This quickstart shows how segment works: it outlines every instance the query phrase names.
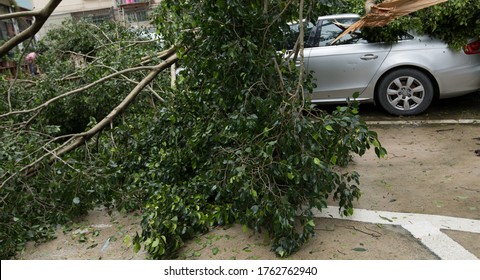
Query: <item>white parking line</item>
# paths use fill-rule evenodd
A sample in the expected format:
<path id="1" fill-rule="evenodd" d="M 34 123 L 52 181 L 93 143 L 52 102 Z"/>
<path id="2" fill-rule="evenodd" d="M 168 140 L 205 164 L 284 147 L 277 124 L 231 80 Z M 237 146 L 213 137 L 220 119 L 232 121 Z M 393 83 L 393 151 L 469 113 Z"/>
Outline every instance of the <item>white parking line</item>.
<path id="1" fill-rule="evenodd" d="M 440 229 L 427 222 L 418 222 L 411 224 L 405 224 L 401 226 L 409 231 L 412 235 L 420 241 L 436 255 L 441 259 L 446 260 L 477 260 L 477 257 L 471 253 L 459 244 L 442 232 L 441 233 Z"/>
<path id="2" fill-rule="evenodd" d="M 478 119 L 461 119 L 457 120 L 402 120 L 380 121 L 366 121 L 367 125 L 414 125 L 435 124 L 480 124 L 480 120 Z"/>
<path id="3" fill-rule="evenodd" d="M 441 259 L 452 260 L 477 260 L 478 258 L 460 245 L 441 231 L 440 229 L 445 229 L 475 233 L 480 233 L 480 220 L 434 215 L 394 212 L 368 210 L 362 209 L 355 209 L 353 215 L 348 217 L 343 216 L 338 212 L 338 207 L 333 206 L 329 206 L 321 211 L 317 210 L 313 212 L 316 217 L 342 219 L 368 223 L 379 224 L 399 225 L 403 227 Z"/>

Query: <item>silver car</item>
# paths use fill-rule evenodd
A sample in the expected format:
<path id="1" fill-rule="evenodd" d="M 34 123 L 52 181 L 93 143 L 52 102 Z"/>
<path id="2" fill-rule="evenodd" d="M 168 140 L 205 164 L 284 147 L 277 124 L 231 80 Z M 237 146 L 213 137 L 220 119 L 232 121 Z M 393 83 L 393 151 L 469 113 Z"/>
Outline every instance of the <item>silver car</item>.
<path id="1" fill-rule="evenodd" d="M 398 42 L 393 44 L 381 43 L 370 43 L 363 39 L 360 31 L 345 36 L 333 45 L 331 43 L 346 27 L 359 20 L 359 16 L 354 14 L 337 15 L 320 17 L 315 26 L 311 28 L 308 38 L 305 42 L 305 66 L 308 71 L 314 71 L 315 82 L 316 86 L 311 97 L 313 103 L 335 103 L 344 102 L 356 92 L 361 93 L 357 99 L 362 102 L 374 102 L 390 113 L 396 115 L 415 115 L 424 112 L 430 105 L 435 98 L 446 98 L 458 96 L 477 91 L 480 87 L 480 41 L 475 41 L 465 46 L 464 51 L 452 51 L 445 43 L 427 36 L 421 36 L 406 34 L 400 37 Z"/>

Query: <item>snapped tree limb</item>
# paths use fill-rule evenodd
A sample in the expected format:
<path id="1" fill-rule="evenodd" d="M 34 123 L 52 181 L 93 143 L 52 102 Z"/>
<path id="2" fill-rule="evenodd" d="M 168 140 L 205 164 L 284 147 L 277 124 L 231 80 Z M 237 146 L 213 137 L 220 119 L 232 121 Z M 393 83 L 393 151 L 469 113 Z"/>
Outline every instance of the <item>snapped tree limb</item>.
<path id="1" fill-rule="evenodd" d="M 111 112 L 92 128 L 85 132 L 73 135 L 65 142 L 55 149 L 41 156 L 31 163 L 10 176 L 0 184 L 0 189 L 16 176 L 24 172 L 27 177 L 35 175 L 42 167 L 41 163 L 45 158 L 50 157 L 49 164 L 51 164 L 67 153 L 68 153 L 85 144 L 90 139 L 112 123 L 113 120 L 128 108 L 142 91 L 146 87 L 156 78 L 159 73 L 176 63 L 178 59 L 175 46 L 165 53 L 165 60 L 161 63 L 152 67 L 150 71 L 144 79 L 139 83 L 133 89 Z M 117 72 L 111 75 L 121 75 L 122 71 Z"/>
<path id="2" fill-rule="evenodd" d="M 344 36 L 347 34 L 352 33 L 365 26 L 370 27 L 379 27 L 384 26 L 398 18 L 420 10 L 422 9 L 448 1 L 449 0 L 419 0 L 415 1 L 411 0 L 387 0 L 377 5 L 370 5 L 368 0 L 366 6 L 366 10 L 370 12 L 348 28 L 334 40 L 330 44 L 334 44 Z"/>
<path id="3" fill-rule="evenodd" d="M 53 151 L 54 156 L 49 160 L 52 162 L 57 158 L 83 145 L 87 141 L 106 127 L 120 114 L 126 110 L 132 103 L 145 87 L 147 87 L 160 72 L 177 62 L 178 58 L 174 51 L 167 59 L 160 64 L 154 67 L 144 79 L 132 90 L 118 106 L 114 108 L 111 112 L 92 128 L 85 132 L 74 136 L 69 140 L 69 144 L 61 147 Z M 34 173 L 35 169 L 27 171 L 27 175 Z"/>

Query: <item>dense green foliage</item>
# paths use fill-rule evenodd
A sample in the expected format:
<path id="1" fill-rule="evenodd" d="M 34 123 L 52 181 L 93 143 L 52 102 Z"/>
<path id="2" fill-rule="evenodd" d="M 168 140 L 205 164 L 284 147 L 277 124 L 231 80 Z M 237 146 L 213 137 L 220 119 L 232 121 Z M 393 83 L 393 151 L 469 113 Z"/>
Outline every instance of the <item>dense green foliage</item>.
<path id="1" fill-rule="evenodd" d="M 29 240 L 41 241 L 52 237 L 56 227 L 98 205 L 111 205 L 124 210 L 143 209 L 143 232 L 136 239 L 138 248 L 142 241 L 154 258 L 173 257 L 184 240 L 217 225 L 226 225 L 236 222 L 258 231 L 265 230 L 272 238 L 274 249 L 280 257 L 290 254 L 314 234 L 311 207 L 323 208 L 329 195 L 336 196 L 346 214 L 351 213 L 352 201 L 360 196 L 357 174 L 341 174 L 336 167 L 348 163 L 351 151 L 362 155 L 372 143 L 383 152 L 374 134 L 359 119 L 355 108 L 343 108 L 330 115 L 320 111 L 314 115 L 309 112 L 308 100 L 304 98 L 311 86 L 309 79 L 298 81 L 298 71 L 291 62 L 284 61 L 274 47 L 275 40 L 282 41 L 282 21 L 276 21 L 284 7 L 272 5 L 267 13 L 254 1 L 244 8 L 239 1 L 236 9 L 220 9 L 204 3 L 177 5 L 168 18 L 159 16 L 157 22 L 167 44 L 181 44 L 188 52 L 181 51 L 183 70 L 178 77 L 177 87 L 172 90 L 166 77 L 159 77 L 150 87 L 166 100 L 163 104 L 152 99 L 148 91 L 118 120 L 84 147 L 49 165 L 43 160 L 43 169 L 30 179 L 18 174 L 2 188 L 2 258 L 10 257 Z M 35 107 L 53 97 L 95 81 L 115 71 L 138 65 L 142 57 L 152 55 L 159 50 L 156 43 L 136 44 L 139 35 L 117 25 L 109 24 L 96 27 L 84 22 L 76 23 L 71 22 L 50 33 L 42 42 L 38 63 L 44 74 L 27 83 L 19 80 L 11 89 L 8 83 L 1 83 L 8 96 L 1 101 L 1 113 Z M 133 86 L 123 77 L 116 77 L 80 93 L 57 100 L 37 115 L 33 112 L 2 118 L 1 177 L 3 181 L 63 142 L 58 136 L 83 131 L 100 120 L 121 100 Z M 201 9 L 212 18 L 203 25 L 194 17 L 171 24 L 190 9 Z M 142 77 L 142 72 L 126 73 L 126 78 L 138 80 Z M 289 12 L 293 13 L 297 7 L 291 6 Z M 171 3 L 165 0 L 164 9 Z M 180 34 L 176 30 L 187 30 Z"/>
<path id="2" fill-rule="evenodd" d="M 51 238 L 58 224 L 64 224 L 81 215 L 85 214 L 96 205 L 104 205 L 119 204 L 123 198 L 129 200 L 128 193 L 121 190 L 122 184 L 116 181 L 115 169 L 110 167 L 121 154 L 111 153 L 113 143 L 107 141 L 109 134 L 103 133 L 91 142 L 87 149 L 81 149 L 50 165 L 43 161 L 44 169 L 33 177 L 29 178 L 22 176 L 26 173 L 21 169 L 60 145 L 66 138 L 55 138 L 65 134 L 81 132 L 105 116 L 135 86 L 122 77 L 117 77 L 77 94 L 59 100 L 46 107 L 33 119 L 35 112 L 0 118 L 0 183 L 5 182 L 10 176 L 20 173 L 0 189 L 0 257 L 4 259 L 12 257 L 28 240 L 43 241 Z M 138 65 L 141 57 L 158 52 L 157 42 L 137 43 L 138 39 L 145 40 L 140 33 L 112 23 L 97 26 L 87 22 L 66 22 L 62 28 L 52 30 L 43 41 L 37 62 L 43 74 L 32 79 L 23 72 L 14 85 L 1 76 L 0 91 L 2 95 L 0 102 L 0 115 L 10 111 L 9 99 L 13 110 L 22 110 L 35 107 L 55 96 L 84 86 L 116 71 Z M 147 93 L 142 98 L 140 107 L 131 107 L 131 113 L 142 112 L 142 106 L 151 106 L 151 96 Z M 128 78 L 137 79 L 143 76 L 142 72 L 124 74 Z M 128 202 L 131 206 L 136 201 L 132 200 Z M 161 77 L 157 83 L 163 83 Z"/>
<path id="3" fill-rule="evenodd" d="M 159 121 L 154 135 L 162 141 L 144 158 L 147 167 L 136 184 L 152 187 L 155 194 L 148 199 L 142 224 L 143 231 L 136 242 L 145 241 L 145 248 L 156 258 L 169 257 L 182 245 L 184 239 L 189 238 L 214 226 L 238 222 L 256 231 L 265 230 L 273 241 L 272 248 L 280 257 L 294 252 L 315 233 L 311 208 L 325 208 L 327 198 L 331 195 L 338 199 L 345 214 L 351 213 L 352 201 L 360 196 L 357 174 L 341 174 L 336 167 L 347 164 L 351 151 L 362 155 L 372 143 L 380 149 L 374 133 L 370 132 L 351 108 L 343 108 L 331 114 L 320 113 L 313 115 L 308 112 L 308 101 L 304 98 L 302 90 L 311 87 L 311 80 L 299 81 L 297 69 L 289 62 L 282 61 L 275 48 L 287 20 L 277 20 L 298 14 L 298 6 L 279 4 L 263 7 L 263 1 L 242 1 L 190 2 L 165 0 L 156 21 L 167 43 L 183 45 L 190 50 L 181 59 L 185 66 L 175 99 L 157 117 Z M 159 182 L 152 186 L 151 175 Z"/>
<path id="4" fill-rule="evenodd" d="M 400 34 L 413 31 L 423 34 L 428 34 L 447 42 L 451 48 L 459 50 L 472 39 L 480 37 L 480 1 L 474 0 L 449 0 L 449 1 L 421 10 L 404 17 L 399 18 L 385 27 L 364 28 L 364 35 L 370 40 L 374 41 L 395 42 Z M 319 1 L 316 9 L 312 9 L 314 18 L 319 15 L 338 13 L 351 13 L 364 14 L 364 0 L 347 0 L 333 1 L 328 0 L 324 1 Z"/>
<path id="5" fill-rule="evenodd" d="M 448 2 L 417 12 L 415 16 L 422 22 L 417 25 L 421 33 L 430 34 L 449 43 L 452 48 L 459 49 L 468 42 L 468 40 L 475 38 L 480 38 L 480 1 L 474 0 L 449 0 Z"/>

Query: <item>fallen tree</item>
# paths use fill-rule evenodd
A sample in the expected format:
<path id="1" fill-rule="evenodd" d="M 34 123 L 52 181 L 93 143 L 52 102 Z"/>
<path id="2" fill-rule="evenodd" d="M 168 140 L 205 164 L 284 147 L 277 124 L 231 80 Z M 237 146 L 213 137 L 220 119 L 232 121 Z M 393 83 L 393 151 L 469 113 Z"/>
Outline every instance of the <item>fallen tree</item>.
<path id="1" fill-rule="evenodd" d="M 202 1 L 193 4 L 164 1 L 157 13 L 157 25 L 169 49 L 158 55 L 158 42 L 141 42 L 119 25 L 95 26 L 88 23 L 69 23 L 48 35 L 42 42 L 38 62 L 44 73 L 31 81 L 19 79 L 3 82 L 6 97 L 0 105 L 2 165 L 0 169 L 2 205 L 2 246 L 8 258 L 27 240 L 44 240 L 52 237 L 54 226 L 101 204 L 127 210 L 144 209 L 143 232 L 134 239 L 137 248 L 143 244 L 154 258 L 172 258 L 185 240 L 214 226 L 238 222 L 256 231 L 265 230 L 271 235 L 273 250 L 281 257 L 294 252 L 315 233 L 311 208 L 323 208 L 329 195 L 338 199 L 345 214 L 351 213 L 353 200 L 360 196 L 357 174 L 341 174 L 335 167 L 347 163 L 351 152 L 362 154 L 373 144 L 380 155 L 385 152 L 371 131 L 359 119 L 354 108 L 343 108 L 331 115 L 325 113 L 309 114 L 307 94 L 312 82 L 295 68 L 292 61 L 284 61 L 274 45 L 282 40 L 285 19 L 303 10 L 291 2 L 273 5 L 266 3 L 225 5 L 220 10 Z M 169 75 L 158 75 L 179 59 L 185 67 L 173 88 L 166 86 Z M 196 15 L 184 17 L 194 10 L 211 15 L 208 22 L 199 21 Z M 296 218 L 302 208 L 301 219 Z M 298 54 L 302 56 L 300 44 Z"/>
<path id="2" fill-rule="evenodd" d="M 5 98 L 0 101 L 0 136 L 3 144 L 0 149 L 1 213 L 3 258 L 11 257 L 28 240 L 41 241 L 50 238 L 57 224 L 64 223 L 99 204 L 124 210 L 143 209 L 142 233 L 135 237 L 136 250 L 143 245 L 154 258 L 172 258 L 185 240 L 218 225 L 240 223 L 256 231 L 266 230 L 272 241 L 272 248 L 280 257 L 293 253 L 314 234 L 313 208 L 324 208 L 329 197 L 337 198 L 343 214 L 352 214 L 352 201 L 360 196 L 358 173 L 343 174 L 339 167 L 348 163 L 351 153 L 364 154 L 372 145 L 380 156 L 386 154 L 374 134 L 360 119 L 356 107 L 342 107 L 331 113 L 310 111 L 308 92 L 313 87 L 309 75 L 296 68 L 294 61 L 284 59 L 275 46 L 282 43 L 287 21 L 311 18 L 326 1 L 286 1 L 273 4 L 268 1 L 228 1 L 219 1 L 213 6 L 207 1 L 188 2 L 163 0 L 155 15 L 156 30 L 162 30 L 163 43 L 146 40 L 118 25 L 95 26 L 90 23 L 70 23 L 50 34 L 43 43 L 38 62 L 44 73 L 35 79 L 1 80 Z M 169 86 L 169 74 L 161 71 L 178 61 L 183 67 L 173 88 Z M 301 36 L 294 56 L 302 56 Z M 171 48 L 159 53 L 159 47 L 165 45 Z M 356 3 L 363 9 L 363 1 L 341 1 Z"/>
<path id="3" fill-rule="evenodd" d="M 87 157 L 103 152 L 90 152 L 92 138 L 97 137 L 96 141 L 103 141 L 102 132 L 110 130 L 109 139 L 114 146 L 113 129 L 119 125 L 119 119 L 129 107 L 132 114 L 142 109 L 131 109 L 136 100 L 140 99 L 140 106 L 154 106 L 165 101 L 152 86 L 161 81 L 168 83 L 168 76 L 159 77 L 160 73 L 178 60 L 175 47 L 158 52 L 158 41 L 146 40 L 140 31 L 133 32 L 124 26 L 112 23 L 100 26 L 87 22 L 68 22 L 61 28 L 50 32 L 40 44 L 38 63 L 45 72 L 32 78 L 21 73 L 17 79 L 7 80 L 2 77 L 0 111 L 0 136 L 2 143 L 0 150 L 0 186 L 2 214 L 0 220 L 2 227 L 1 235 L 2 258 L 10 257 L 28 240 L 40 241 L 51 238 L 57 223 L 64 223 L 95 205 L 112 203 L 113 195 L 102 195 L 103 191 L 110 192 L 114 184 L 94 187 L 100 173 L 91 169 L 92 160 Z M 82 146 L 87 150 L 80 152 L 74 150 Z M 64 184 L 69 187 L 57 187 Z"/>

